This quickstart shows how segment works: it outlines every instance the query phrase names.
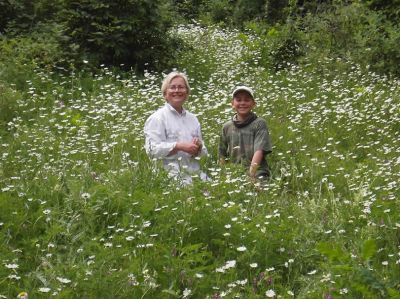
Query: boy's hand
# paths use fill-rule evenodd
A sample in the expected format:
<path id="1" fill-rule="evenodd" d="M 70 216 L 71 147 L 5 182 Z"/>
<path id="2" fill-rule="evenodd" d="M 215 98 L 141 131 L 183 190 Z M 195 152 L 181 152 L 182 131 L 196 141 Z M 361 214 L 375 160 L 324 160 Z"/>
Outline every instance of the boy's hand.
<path id="1" fill-rule="evenodd" d="M 255 178 L 256 177 L 256 173 L 258 169 L 259 165 L 256 163 L 252 163 L 249 169 L 249 175 L 251 178 Z"/>

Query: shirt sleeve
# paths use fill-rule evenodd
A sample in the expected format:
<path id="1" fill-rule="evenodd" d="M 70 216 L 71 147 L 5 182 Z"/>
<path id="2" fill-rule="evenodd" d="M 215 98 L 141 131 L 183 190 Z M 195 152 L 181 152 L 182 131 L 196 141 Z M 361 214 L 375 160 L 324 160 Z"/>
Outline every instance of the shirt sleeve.
<path id="1" fill-rule="evenodd" d="M 145 149 L 147 154 L 152 158 L 165 158 L 172 151 L 176 144 L 176 142 L 167 142 L 166 133 L 166 129 L 164 123 L 159 119 L 151 115 L 147 120 L 144 127 L 145 141 Z"/>
<path id="2" fill-rule="evenodd" d="M 254 152 L 259 151 L 257 150 L 262 150 L 267 154 L 272 152 L 272 146 L 268 129 L 265 121 L 264 120 L 258 123 L 254 139 Z"/>
<path id="3" fill-rule="evenodd" d="M 227 158 L 228 156 L 227 152 L 228 146 L 228 144 L 224 128 L 221 131 L 219 140 L 219 144 L 218 149 L 220 159 L 222 157 Z"/>

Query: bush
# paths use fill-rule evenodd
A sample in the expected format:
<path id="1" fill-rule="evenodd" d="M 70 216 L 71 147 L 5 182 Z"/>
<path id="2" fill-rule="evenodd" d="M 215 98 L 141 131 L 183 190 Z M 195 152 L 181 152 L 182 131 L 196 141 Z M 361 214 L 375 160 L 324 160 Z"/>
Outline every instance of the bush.
<path id="1" fill-rule="evenodd" d="M 273 48 L 270 53 L 271 58 L 271 62 L 275 70 L 279 70 L 289 65 L 293 64 L 297 64 L 299 59 L 303 55 L 302 46 L 302 42 L 300 38 L 300 33 L 295 26 L 290 25 L 282 26 L 282 30 L 278 34 L 278 38 Z"/>
<path id="2" fill-rule="evenodd" d="M 260 64 L 275 71 L 285 68 L 292 64 L 297 64 L 299 60 L 304 54 L 302 33 L 298 28 L 296 23 L 289 23 L 285 25 L 266 26 L 262 23 L 254 22 L 246 23 L 246 27 L 257 36 L 257 41 L 249 41 L 245 43 L 252 48 L 258 48 L 260 51 Z"/>
<path id="3" fill-rule="evenodd" d="M 190 20 L 197 19 L 199 16 L 201 9 L 204 5 L 203 0 L 171 0 L 174 9 L 177 14 L 177 17 L 183 17 L 183 19 Z"/>
<path id="4" fill-rule="evenodd" d="M 400 50 L 398 46 L 400 43 L 400 35 L 399 26 L 386 21 L 376 13 L 371 13 L 371 15 L 368 19 L 368 26 L 366 26 L 362 36 L 360 36 L 360 46 L 354 54 L 354 60 L 359 63 L 370 67 L 370 69 L 376 72 L 381 73 L 391 74 L 396 76 L 400 76 L 400 71 L 398 67 L 400 63 Z"/>
<path id="5" fill-rule="evenodd" d="M 162 6 L 162 0 L 154 1 L 115 1 L 111 2 L 103 0 L 94 2 L 86 0 L 87 1 L 71 2 L 62 16 L 63 21 L 66 25 L 66 35 L 71 38 L 67 46 L 79 52 L 81 56 L 85 57 L 97 64 L 103 63 L 109 65 L 116 65 L 125 64 L 129 66 L 133 66 L 140 70 L 147 68 L 162 68 L 169 64 L 173 57 L 174 48 L 177 44 L 173 39 L 169 38 L 167 32 L 171 24 L 168 13 L 167 7 Z"/>
<path id="6" fill-rule="evenodd" d="M 37 76 L 34 71 L 41 68 L 47 71 L 51 71 L 59 67 L 71 66 L 72 62 L 70 58 L 71 55 L 62 48 L 61 43 L 64 39 L 62 26 L 55 24 L 48 24 L 42 26 L 29 34 L 25 33 L 14 36 L 10 35 L 0 38 L 0 82 L 6 82 L 13 85 L 16 90 L 26 90 L 28 86 L 27 82 L 34 80 Z"/>
<path id="7" fill-rule="evenodd" d="M 223 0 L 213 1 L 209 0 L 206 4 L 203 5 L 202 11 L 199 18 L 201 19 L 202 23 L 220 24 L 231 25 L 232 23 L 232 17 L 234 7 L 232 0 Z"/>
<path id="8" fill-rule="evenodd" d="M 37 0 L 33 1 L 27 0 L 20 0 L 18 1 L 0 1 L 0 32 L 6 32 L 9 34 L 17 35 L 21 33 L 29 33 L 36 30 L 36 26 L 42 24 L 54 21 L 56 21 L 56 13 L 62 10 L 63 5 L 65 1 L 61 0 Z"/>
<path id="9" fill-rule="evenodd" d="M 246 21 L 249 21 L 254 20 L 258 18 L 263 17 L 264 13 L 264 0 L 237 0 L 236 3 L 233 14 L 233 23 L 239 26 L 239 27 L 243 25 Z"/>
<path id="10" fill-rule="evenodd" d="M 273 25 L 277 23 L 283 23 L 286 21 L 287 17 L 291 10 L 290 0 L 283 0 L 279 1 L 267 0 L 265 6 L 265 19 L 267 23 Z"/>
<path id="11" fill-rule="evenodd" d="M 400 15 L 400 1 L 398 0 L 391 1 L 383 0 L 370 0 L 365 2 L 367 7 L 371 9 L 376 11 L 381 12 L 390 19 L 393 23 L 397 23 L 399 19 Z"/>
<path id="12" fill-rule="evenodd" d="M 47 24 L 42 26 L 35 31 L 28 34 L 23 34 L 13 37 L 5 37 L 0 40 L 0 60 L 4 62 L 18 61 L 23 64 L 31 64 L 33 63 L 41 67 L 50 67 L 65 60 L 67 53 L 64 53 L 61 44 L 62 40 L 65 39 L 62 26 L 55 24 Z"/>
<path id="13" fill-rule="evenodd" d="M 88 0 L 80 1 L 51 1 L 47 0 L 31 1 L 22 0 L 13 2 L 1 2 L 0 7 L 4 9 L 0 13 L 0 30 L 5 32 L 8 38 L 16 38 L 15 43 L 22 42 L 24 46 L 19 50 L 27 50 L 26 57 L 34 56 L 39 61 L 44 60 L 43 64 L 48 64 L 49 57 L 52 61 L 62 58 L 71 61 L 75 61 L 75 66 L 80 67 L 78 61 L 87 60 L 96 67 L 100 64 L 119 66 L 123 64 L 128 68 L 132 67 L 141 70 L 146 68 L 153 69 L 162 69 L 174 63 L 175 50 L 179 44 L 174 37 L 170 37 L 167 33 L 172 23 L 171 7 L 168 0 L 147 1 L 141 0 L 115 1 L 111 2 L 103 0 L 95 1 Z M 33 44 L 31 48 L 28 44 L 29 42 Z M 42 50 L 42 45 L 46 45 Z"/>
<path id="14" fill-rule="evenodd" d="M 18 115 L 18 100 L 20 100 L 21 96 L 17 91 L 0 83 L 0 136 L 8 135 L 8 123 L 13 120 L 14 117 Z"/>
<path id="15" fill-rule="evenodd" d="M 388 21 L 383 14 L 370 10 L 359 4 L 355 3 L 347 6 L 330 6 L 330 8 L 316 15 L 309 14 L 301 20 L 307 43 L 309 50 L 307 54 L 312 56 L 317 52 L 326 55 L 334 56 L 349 59 L 380 73 L 394 74 L 399 76 L 400 72 L 397 67 L 400 61 L 400 48 L 396 46 L 400 40 L 400 35 L 398 26 Z"/>

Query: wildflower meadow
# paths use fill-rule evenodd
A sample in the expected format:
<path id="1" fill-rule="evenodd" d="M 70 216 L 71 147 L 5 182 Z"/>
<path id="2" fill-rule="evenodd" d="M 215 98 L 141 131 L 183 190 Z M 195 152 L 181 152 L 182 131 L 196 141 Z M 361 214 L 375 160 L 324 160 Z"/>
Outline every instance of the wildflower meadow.
<path id="1" fill-rule="evenodd" d="M 181 51 L 176 69 L 188 75 L 192 91 L 185 107 L 198 116 L 209 155 L 199 162 L 212 179 L 207 183 L 194 178 L 194 185 L 183 188 L 169 178 L 156 161 L 149 159 L 144 150 L 143 126 L 147 117 L 165 103 L 160 90 L 163 73 L 145 72 L 143 76 L 113 70 L 104 66 L 97 73 L 79 69 L 53 71 L 39 68 L 32 73 L 23 74 L 9 86 L 0 83 L 1 99 L 12 99 L 15 103 L 7 113 L 13 117 L 2 123 L 0 162 L 0 298 L 15 298 L 23 291 L 31 298 L 211 298 L 400 298 L 400 81 L 374 73 L 349 61 L 338 58 L 321 58 L 319 63 L 288 64 L 275 72 L 266 69 L 261 62 L 262 49 L 255 47 L 257 37 L 252 34 L 195 25 L 175 27 L 172 32 L 187 43 L 185 50 Z M 218 166 L 217 148 L 222 124 L 233 116 L 229 95 L 234 87 L 243 84 L 253 87 L 257 104 L 255 112 L 268 122 L 274 150 L 268 158 L 273 177 L 265 184 L 251 182 L 240 167 L 233 165 Z"/>

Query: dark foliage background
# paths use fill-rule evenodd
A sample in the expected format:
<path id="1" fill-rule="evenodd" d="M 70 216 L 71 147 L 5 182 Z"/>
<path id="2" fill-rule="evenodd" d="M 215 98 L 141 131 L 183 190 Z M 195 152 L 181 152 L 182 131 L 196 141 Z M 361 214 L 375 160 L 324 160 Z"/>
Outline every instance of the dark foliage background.
<path id="1" fill-rule="evenodd" d="M 400 70 L 396 67 L 400 62 L 400 35 L 397 21 L 400 13 L 400 0 L 389 1 L 385 0 L 341 1 L 325 0 L 213 0 L 120 0 L 116 1 L 96 0 L 84 0 L 80 1 L 68 0 L 39 0 L 35 1 L 21 0 L 0 0 L 0 61 L 6 69 L 8 65 L 33 65 L 42 67 L 85 68 L 95 69 L 102 65 L 133 70 L 140 74 L 146 69 L 163 71 L 174 67 L 176 58 L 185 45 L 169 32 L 175 25 L 196 22 L 205 26 L 214 25 L 252 32 L 260 38 L 254 45 L 261 47 L 262 57 L 261 64 L 273 70 L 280 70 L 288 64 L 318 61 L 320 57 L 331 57 L 353 61 L 368 69 L 392 76 L 400 76 Z"/>
<path id="2" fill-rule="evenodd" d="M 159 69 L 167 66 L 173 58 L 174 51 L 177 47 L 176 41 L 167 35 L 167 31 L 172 25 L 171 9 L 169 7 L 169 3 L 163 0 L 131 0 L 109 1 L 101 0 L 65 1 L 61 0 L 53 1 L 42 0 L 36 1 L 25 1 L 2 1 L 0 5 L 1 33 L 8 39 L 34 39 L 34 42 L 56 41 L 59 46 L 59 53 L 52 53 L 51 63 L 59 63 L 66 60 L 79 66 L 82 60 L 87 60 L 94 66 L 102 64 L 113 66 L 119 66 L 123 65 L 141 71 L 147 68 Z M 27 53 L 28 56 L 33 53 Z"/>

